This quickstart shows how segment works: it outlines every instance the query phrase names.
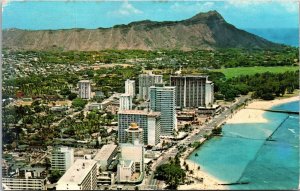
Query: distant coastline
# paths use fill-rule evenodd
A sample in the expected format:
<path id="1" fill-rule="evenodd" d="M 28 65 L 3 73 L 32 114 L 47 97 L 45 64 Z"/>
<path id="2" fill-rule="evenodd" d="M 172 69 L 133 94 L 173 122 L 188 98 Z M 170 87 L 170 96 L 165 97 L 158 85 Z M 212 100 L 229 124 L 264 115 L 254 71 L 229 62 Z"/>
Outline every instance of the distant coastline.
<path id="1" fill-rule="evenodd" d="M 245 28 L 244 30 L 257 35 L 273 42 L 280 43 L 287 45 L 289 45 L 295 47 L 299 47 L 299 28 Z"/>

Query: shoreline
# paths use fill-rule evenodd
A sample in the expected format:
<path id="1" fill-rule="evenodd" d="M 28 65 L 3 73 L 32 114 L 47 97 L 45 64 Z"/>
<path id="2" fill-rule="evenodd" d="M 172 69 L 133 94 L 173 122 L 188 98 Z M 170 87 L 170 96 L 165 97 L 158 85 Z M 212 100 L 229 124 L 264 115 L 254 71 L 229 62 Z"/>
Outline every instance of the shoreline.
<path id="1" fill-rule="evenodd" d="M 284 104 L 295 101 L 299 101 L 300 99 L 299 95 L 295 96 L 286 98 L 281 98 L 268 101 L 260 100 L 255 100 L 246 107 L 247 108 L 264 109 L 270 109 L 274 106 Z"/>
<path id="2" fill-rule="evenodd" d="M 225 121 L 229 124 L 248 123 L 266 123 L 269 121 L 263 116 L 266 111 L 260 110 L 258 109 L 270 109 L 274 106 L 283 104 L 295 101 L 299 101 L 299 95 L 292 97 L 272 100 L 268 101 L 260 100 L 254 100 L 246 106 L 239 110 L 234 112 L 230 118 Z M 188 153 L 187 157 L 183 159 L 189 167 L 189 169 L 194 171 L 193 176 L 200 177 L 198 178 L 203 178 L 203 183 L 199 182 L 188 185 L 187 184 L 178 186 L 178 190 L 183 190 L 194 189 L 196 190 L 203 189 L 224 190 L 229 189 L 228 187 L 223 185 L 218 184 L 225 183 L 208 173 L 201 170 L 197 170 L 199 165 L 195 162 L 187 158 L 194 152 L 194 150 Z"/>
<path id="3" fill-rule="evenodd" d="M 293 97 L 278 99 L 268 101 L 260 100 L 254 100 L 242 109 L 239 110 L 232 114 L 232 117 L 227 120 L 226 123 L 229 124 L 251 123 L 267 123 L 268 121 L 269 120 L 264 117 L 265 110 L 264 112 L 265 109 L 270 109 L 275 106 L 295 101 L 299 101 L 299 96 L 293 96 Z"/>
<path id="4" fill-rule="evenodd" d="M 187 184 L 181 185 L 178 188 L 178 190 L 206 190 L 210 189 L 215 190 L 224 190 L 228 189 L 227 187 L 223 185 L 218 185 L 223 183 L 225 183 L 208 173 L 200 169 L 199 171 L 198 169 L 199 165 L 191 160 L 190 159 L 186 159 L 185 158 L 184 163 L 185 161 L 189 168 L 189 170 L 193 170 L 193 174 L 189 174 L 187 175 L 189 178 L 194 180 L 195 182 L 188 185 Z M 200 179 L 203 178 L 203 182 L 200 182 Z M 183 164 L 183 163 L 184 162 L 180 163 Z"/>

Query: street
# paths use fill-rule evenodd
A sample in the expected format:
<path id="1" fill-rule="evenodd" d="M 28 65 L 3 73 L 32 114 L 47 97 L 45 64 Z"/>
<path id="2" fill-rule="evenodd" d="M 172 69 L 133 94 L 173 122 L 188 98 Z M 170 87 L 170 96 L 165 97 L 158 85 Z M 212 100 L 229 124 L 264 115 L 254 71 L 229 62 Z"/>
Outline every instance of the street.
<path id="1" fill-rule="evenodd" d="M 249 99 L 251 95 L 245 95 L 247 96 L 242 96 L 238 98 L 237 99 L 229 108 L 223 111 L 223 112 L 211 119 L 211 121 L 206 124 L 202 127 L 196 126 L 192 126 L 195 128 L 199 128 L 199 133 L 195 133 L 195 131 L 184 139 L 180 141 L 179 141 L 173 146 L 166 151 L 155 161 L 154 161 L 152 166 L 151 167 L 151 172 L 149 176 L 144 179 L 147 179 L 143 181 L 143 184 L 146 184 L 148 189 L 154 188 L 158 189 L 162 189 L 157 187 L 157 181 L 154 177 L 154 173 L 156 168 L 161 165 L 167 162 L 171 156 L 171 158 L 172 158 L 176 156 L 178 149 L 177 149 L 179 145 L 183 145 L 187 146 L 191 143 L 198 141 L 206 134 L 210 134 L 213 128 L 222 124 L 232 113 L 239 105 L 245 103 L 245 101 Z"/>

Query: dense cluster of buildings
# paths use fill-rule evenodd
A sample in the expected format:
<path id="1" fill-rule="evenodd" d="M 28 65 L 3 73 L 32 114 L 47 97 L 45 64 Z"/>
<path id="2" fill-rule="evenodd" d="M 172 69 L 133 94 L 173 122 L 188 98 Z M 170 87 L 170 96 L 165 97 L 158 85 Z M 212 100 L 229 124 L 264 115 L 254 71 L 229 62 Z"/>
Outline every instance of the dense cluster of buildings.
<path id="1" fill-rule="evenodd" d="M 128 129 L 130 123 L 135 122 L 143 131 L 144 145 L 154 145 L 158 143 L 160 136 L 172 136 L 177 128 L 177 122 L 176 109 L 191 108 L 197 109 L 199 108 L 203 109 L 204 108 L 208 110 L 213 107 L 214 98 L 213 85 L 212 81 L 208 81 L 208 76 L 170 76 L 170 86 L 166 86 L 163 82 L 162 75 L 155 75 L 151 73 L 147 74 L 143 74 L 139 75 L 139 92 L 136 99 L 143 100 L 145 107 L 141 109 L 137 108 L 133 110 L 132 101 L 134 97 L 130 96 L 136 94 L 128 91 L 133 89 L 134 81 L 128 79 L 125 83 L 125 88 L 126 92 L 120 98 L 120 103 L 118 115 L 119 142 L 123 144 L 126 140 L 126 129 Z M 155 141 L 150 141 L 153 137 L 155 137 Z"/>
<path id="2" fill-rule="evenodd" d="M 102 109 L 112 105 L 117 107 L 116 112 L 118 116 L 118 145 L 114 144 L 108 144 L 104 145 L 94 155 L 85 155 L 82 157 L 74 157 L 74 148 L 68 147 L 54 147 L 51 153 L 51 171 L 57 171 L 63 174 L 55 186 L 57 190 L 91 190 L 103 188 L 102 186 L 112 185 L 115 183 L 141 183 L 145 175 L 145 155 L 156 155 L 146 152 L 145 147 L 156 147 L 161 141 L 161 137 L 175 137 L 174 133 L 177 129 L 177 119 L 194 120 L 198 110 L 201 112 L 214 109 L 213 83 L 208 80 L 208 76 L 171 76 L 169 86 L 164 84 L 162 75 L 155 75 L 151 73 L 139 75 L 138 89 L 135 82 L 129 79 L 125 81 L 125 92 L 112 95 L 109 99 L 105 100 L 101 103 L 89 103 L 88 110 Z M 10 177 L 8 173 L 2 178 L 3 186 L 13 190 L 25 190 L 32 189 L 47 190 L 47 177 L 43 171 L 38 169 L 28 169 Z M 87 80 L 82 80 L 78 82 L 78 97 L 88 100 L 92 98 L 91 85 L 91 81 Z M 133 104 L 134 100 L 140 103 L 137 105 Z M 194 111 L 182 111 L 187 108 Z M 136 88 L 139 93 L 136 96 Z M 180 114 L 179 118 L 176 113 Z"/>

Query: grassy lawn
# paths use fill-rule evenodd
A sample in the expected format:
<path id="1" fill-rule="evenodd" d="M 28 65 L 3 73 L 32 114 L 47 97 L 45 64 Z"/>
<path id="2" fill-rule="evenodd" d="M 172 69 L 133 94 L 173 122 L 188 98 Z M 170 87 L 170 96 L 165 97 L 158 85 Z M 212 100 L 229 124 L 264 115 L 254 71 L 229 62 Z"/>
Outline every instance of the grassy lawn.
<path id="1" fill-rule="evenodd" d="M 219 69 L 211 70 L 217 72 L 221 72 L 225 74 L 226 78 L 230 78 L 242 75 L 253 75 L 257 73 L 261 73 L 268 72 L 268 71 L 274 73 L 282 73 L 288 71 L 295 71 L 299 69 L 299 67 L 297 66 L 287 66 L 269 67 L 265 67 L 260 66 L 256 67 L 245 67 L 229 68 Z"/>

